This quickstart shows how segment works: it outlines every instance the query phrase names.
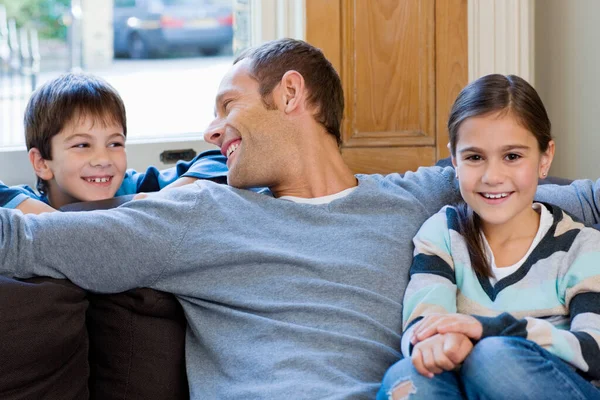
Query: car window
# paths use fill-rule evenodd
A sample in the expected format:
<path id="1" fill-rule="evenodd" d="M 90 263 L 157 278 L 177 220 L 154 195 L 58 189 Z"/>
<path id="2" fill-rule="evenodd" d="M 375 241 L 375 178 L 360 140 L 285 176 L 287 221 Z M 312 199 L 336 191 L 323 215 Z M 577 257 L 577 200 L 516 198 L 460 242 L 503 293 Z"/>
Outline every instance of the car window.
<path id="1" fill-rule="evenodd" d="M 136 3 L 136 0 L 115 0 L 114 5 L 116 7 L 135 7 Z"/>
<path id="2" fill-rule="evenodd" d="M 165 6 L 180 5 L 203 5 L 208 1 L 204 0 L 164 0 L 162 1 Z"/>

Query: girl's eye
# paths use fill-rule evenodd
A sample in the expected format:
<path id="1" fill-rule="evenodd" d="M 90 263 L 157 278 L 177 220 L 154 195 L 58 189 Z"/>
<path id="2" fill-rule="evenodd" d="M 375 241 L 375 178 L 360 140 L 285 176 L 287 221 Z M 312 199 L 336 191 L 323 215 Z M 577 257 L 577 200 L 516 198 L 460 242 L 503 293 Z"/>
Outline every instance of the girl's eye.
<path id="1" fill-rule="evenodd" d="M 71 147 L 75 148 L 85 148 L 89 147 L 89 144 L 87 143 L 78 143 L 80 144 L 76 144 Z"/>
<path id="2" fill-rule="evenodd" d="M 124 143 L 118 142 L 113 142 L 115 143 L 111 143 L 110 142 L 109 147 L 124 147 Z"/>
<path id="3" fill-rule="evenodd" d="M 482 159 L 481 156 L 477 155 L 469 155 L 471 156 L 467 156 L 465 159 L 469 161 L 480 161 Z"/>
<path id="4" fill-rule="evenodd" d="M 512 153 L 505 156 L 508 161 L 515 161 L 521 158 L 521 156 L 517 154 Z"/>

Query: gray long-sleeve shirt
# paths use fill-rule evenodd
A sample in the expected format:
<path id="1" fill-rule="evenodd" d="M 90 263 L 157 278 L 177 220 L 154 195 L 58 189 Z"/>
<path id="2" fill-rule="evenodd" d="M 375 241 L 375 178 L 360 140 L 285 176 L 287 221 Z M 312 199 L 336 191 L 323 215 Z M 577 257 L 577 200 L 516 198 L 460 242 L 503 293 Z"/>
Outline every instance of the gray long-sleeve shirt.
<path id="1" fill-rule="evenodd" d="M 149 287 L 174 293 L 182 304 L 189 324 L 186 340 L 187 372 L 193 399 L 265 399 L 282 398 L 305 399 L 373 399 L 386 369 L 400 357 L 401 304 L 412 258 L 412 239 L 423 222 L 445 204 L 459 199 L 453 169 L 423 168 L 414 174 L 358 177 L 360 186 L 347 196 L 322 205 L 299 204 L 203 181 L 113 209 L 86 213 L 58 213 L 29 216 L 10 210 L 0 210 L 0 274 L 21 277 L 36 275 L 66 277 L 83 288 L 101 292 L 118 292 L 137 287 Z M 600 198 L 597 182 L 582 181 L 568 187 L 545 186 L 539 189 L 539 200 L 555 203 L 590 223 L 598 222 Z"/>

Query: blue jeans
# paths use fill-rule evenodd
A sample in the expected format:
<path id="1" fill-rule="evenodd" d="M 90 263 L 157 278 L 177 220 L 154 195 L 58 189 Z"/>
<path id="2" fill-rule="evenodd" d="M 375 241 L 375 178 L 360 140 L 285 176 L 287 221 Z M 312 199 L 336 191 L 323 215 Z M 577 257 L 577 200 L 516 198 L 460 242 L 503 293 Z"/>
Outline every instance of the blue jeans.
<path id="1" fill-rule="evenodd" d="M 411 359 L 403 359 L 392 366 L 385 374 L 382 385 L 377 395 L 377 400 L 418 399 L 529 399 L 533 400 L 551 398 L 590 400 L 600 399 L 600 390 L 579 375 L 567 364 L 535 343 L 522 338 L 506 337 L 489 337 L 478 342 L 458 370 L 437 375 L 430 379 L 419 374 L 412 364 Z M 399 394 L 409 392 L 409 396 L 403 397 Z"/>

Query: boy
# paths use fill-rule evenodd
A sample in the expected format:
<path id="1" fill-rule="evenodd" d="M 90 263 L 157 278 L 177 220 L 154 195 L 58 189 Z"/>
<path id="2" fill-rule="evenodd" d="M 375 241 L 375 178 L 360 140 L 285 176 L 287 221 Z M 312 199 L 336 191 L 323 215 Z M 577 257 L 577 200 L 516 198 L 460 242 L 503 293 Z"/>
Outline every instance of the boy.
<path id="1" fill-rule="evenodd" d="M 8 187 L 0 181 L 0 207 L 20 209 L 23 213 L 37 213 L 53 211 L 73 202 L 102 200 L 121 195 L 160 190 L 168 185 L 177 186 L 187 183 L 192 179 L 210 179 L 225 183 L 227 171 L 224 156 L 217 150 L 205 151 L 189 162 L 179 162 L 177 166 L 161 172 L 151 166 L 144 174 L 126 169 L 125 141 L 127 132 L 125 107 L 117 91 L 104 80 L 90 75 L 68 73 L 44 84 L 31 97 L 25 111 L 25 135 L 29 158 L 37 177 L 37 193 L 27 186 Z"/>

